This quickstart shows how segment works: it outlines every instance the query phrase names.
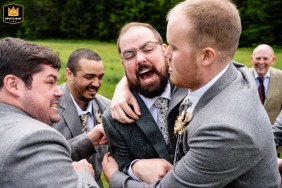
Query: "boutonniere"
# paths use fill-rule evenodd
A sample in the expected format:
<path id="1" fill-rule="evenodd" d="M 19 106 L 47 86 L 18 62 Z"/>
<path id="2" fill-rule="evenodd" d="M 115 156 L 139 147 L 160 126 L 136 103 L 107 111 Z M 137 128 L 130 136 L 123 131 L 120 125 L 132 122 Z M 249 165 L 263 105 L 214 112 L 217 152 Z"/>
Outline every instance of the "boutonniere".
<path id="1" fill-rule="evenodd" d="M 183 134 L 186 127 L 191 120 L 193 116 L 191 112 L 188 112 L 185 110 L 183 111 L 182 112 L 179 116 L 178 115 L 174 126 L 174 134 L 182 135 Z"/>
<path id="2" fill-rule="evenodd" d="M 100 112 L 98 108 L 97 110 L 96 108 L 95 113 L 96 124 L 101 124 L 102 122 L 102 117 Z"/>

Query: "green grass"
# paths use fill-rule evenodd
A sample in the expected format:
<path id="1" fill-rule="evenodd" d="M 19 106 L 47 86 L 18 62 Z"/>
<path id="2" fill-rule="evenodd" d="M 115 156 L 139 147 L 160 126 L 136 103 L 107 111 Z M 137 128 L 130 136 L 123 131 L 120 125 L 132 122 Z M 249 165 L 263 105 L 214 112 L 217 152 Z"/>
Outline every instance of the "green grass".
<path id="1" fill-rule="evenodd" d="M 243 64 L 247 66 L 247 67 L 251 67 L 252 65 L 250 61 L 250 57 L 253 51 L 253 48 L 239 48 L 236 52 L 235 56 L 234 56 L 233 60 Z M 281 69 L 282 69 L 282 49 L 274 49 L 276 58 L 277 58 L 276 61 L 273 66 L 274 67 Z"/>
<path id="2" fill-rule="evenodd" d="M 116 43 L 101 42 L 90 40 L 48 40 L 38 41 L 32 41 L 34 42 L 49 47 L 55 50 L 59 54 L 62 63 L 62 67 L 59 73 L 59 85 L 65 81 L 65 71 L 66 63 L 70 54 L 75 50 L 79 48 L 87 48 L 91 49 L 96 52 L 100 55 L 104 63 L 105 70 L 105 74 L 103 83 L 99 91 L 99 93 L 111 99 L 116 85 L 121 78 L 124 72 L 117 49 Z M 236 61 L 250 67 L 252 66 L 250 62 L 250 56 L 252 53 L 253 48 L 239 48 L 236 53 L 234 57 L 234 61 Z M 282 49 L 274 49 L 277 60 L 273 66 L 277 68 L 282 69 L 282 64 L 279 62 L 282 61 Z"/>

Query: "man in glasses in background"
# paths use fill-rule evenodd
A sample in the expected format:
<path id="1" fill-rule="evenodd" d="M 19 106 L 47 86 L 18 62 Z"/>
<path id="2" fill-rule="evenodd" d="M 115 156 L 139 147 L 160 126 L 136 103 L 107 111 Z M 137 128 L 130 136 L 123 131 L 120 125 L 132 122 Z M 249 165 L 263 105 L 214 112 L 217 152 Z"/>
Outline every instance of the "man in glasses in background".
<path id="1" fill-rule="evenodd" d="M 121 29 L 117 44 L 129 88 L 135 97 L 140 107 L 141 115 L 138 120 L 130 124 L 126 123 L 122 123 L 115 120 L 111 117 L 110 109 L 107 109 L 102 116 L 103 124 L 108 140 L 110 147 L 110 152 L 116 160 L 120 168 L 124 173 L 128 174 L 134 179 L 138 179 L 132 172 L 131 166 L 139 159 L 158 158 L 165 159 L 157 162 L 155 165 L 167 164 L 168 171 L 172 165 L 175 141 L 175 137 L 173 137 L 173 126 L 178 108 L 179 104 L 187 94 L 188 90 L 176 88 L 169 82 L 168 75 L 168 64 L 164 54 L 167 47 L 163 42 L 162 37 L 150 24 L 133 22 L 126 25 Z M 178 96 L 176 100 L 171 100 L 172 92 Z M 169 117 L 169 122 L 165 121 L 167 112 Z M 161 110 L 158 104 L 165 108 Z M 168 108 L 168 101 L 170 106 L 170 111 Z M 173 125 L 169 128 L 167 124 Z"/>

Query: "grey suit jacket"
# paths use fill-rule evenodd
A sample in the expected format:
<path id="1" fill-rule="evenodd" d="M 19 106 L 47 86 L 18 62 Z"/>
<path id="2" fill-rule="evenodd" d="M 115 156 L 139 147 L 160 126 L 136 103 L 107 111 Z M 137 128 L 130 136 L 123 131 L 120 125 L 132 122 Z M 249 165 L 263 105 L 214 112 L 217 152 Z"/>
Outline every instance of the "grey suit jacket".
<path id="1" fill-rule="evenodd" d="M 70 157 L 70 147 L 66 139 L 59 133 L 49 126 L 32 118 L 24 112 L 12 106 L 0 102 L 0 162 L 0 188 L 7 188 L 17 187 L 26 188 L 37 188 L 82 187 L 92 187 L 99 188 L 93 177 L 85 170 L 76 173 L 72 165 L 72 161 Z"/>
<path id="2" fill-rule="evenodd" d="M 246 67 L 232 63 L 227 70 L 205 94 L 201 97 L 194 110 L 192 120 L 186 128 L 184 132 L 183 143 L 183 149 L 185 154 L 179 162 L 165 175 L 163 179 L 150 186 L 151 187 L 175 187 L 179 188 L 186 187 L 230 187 L 251 188 L 280 187 L 281 179 L 278 169 L 277 158 L 274 141 L 269 119 L 266 112 L 260 102 L 256 85 L 252 76 Z M 110 180 L 110 187 L 145 187 L 145 184 L 131 180 L 125 175 L 119 172 L 115 172 Z"/>
<path id="3" fill-rule="evenodd" d="M 281 146 L 282 146 L 282 109 L 276 120 L 272 128 L 273 128 L 274 138 L 276 146 L 276 147 Z"/>
<path id="4" fill-rule="evenodd" d="M 70 142 L 71 148 L 71 156 L 74 161 L 77 161 L 86 158 L 90 157 L 89 161 L 90 161 L 95 171 L 95 179 L 98 183 L 100 187 L 103 187 L 102 183 L 100 179 L 102 168 L 101 163 L 104 155 L 108 150 L 108 146 L 98 146 L 93 147 L 93 146 L 81 129 L 81 123 L 79 118 L 78 113 L 68 90 L 66 84 L 59 86 L 64 94 L 64 96 L 59 99 L 59 104 L 58 108 L 61 116 L 61 120 L 57 123 L 53 124 L 53 127 L 57 130 Z M 106 108 L 110 105 L 110 100 L 98 94 L 97 93 L 93 101 L 93 111 L 99 109 L 100 113 L 103 113 Z"/>
<path id="5" fill-rule="evenodd" d="M 270 68 L 270 77 L 269 84 L 267 89 L 266 98 L 263 104 L 267 112 L 271 122 L 273 125 L 280 112 L 282 108 L 282 71 L 278 69 L 271 67 Z M 254 67 L 250 68 L 252 75 L 254 75 Z"/>
<path id="6" fill-rule="evenodd" d="M 104 128 L 107 135 L 108 140 L 110 147 L 110 151 L 119 165 L 120 169 L 123 169 L 125 173 L 126 171 L 125 167 L 129 164 L 135 159 L 162 158 L 172 163 L 172 159 L 171 159 L 161 132 L 147 107 L 139 95 L 133 90 L 133 93 L 139 105 L 142 114 L 138 120 L 133 123 L 129 124 L 124 124 L 112 119 L 110 109 L 107 109 L 102 116 Z M 184 98 L 188 91 L 182 88 L 184 95 L 178 97 L 179 100 L 173 100 L 170 102 L 170 106 L 176 106 L 175 101 L 180 102 Z M 169 111 L 174 110 L 171 107 Z M 172 134 L 169 135 L 172 136 Z"/>

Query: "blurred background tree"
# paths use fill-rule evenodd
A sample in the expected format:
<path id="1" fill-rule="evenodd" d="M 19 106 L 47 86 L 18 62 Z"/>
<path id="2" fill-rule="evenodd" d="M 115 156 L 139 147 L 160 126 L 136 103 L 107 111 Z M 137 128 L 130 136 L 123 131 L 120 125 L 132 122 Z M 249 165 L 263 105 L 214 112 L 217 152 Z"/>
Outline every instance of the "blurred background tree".
<path id="1" fill-rule="evenodd" d="M 27 39 L 42 39 L 53 38 L 64 39 L 92 39 L 102 41 L 116 42 L 119 30 L 124 24 L 132 21 L 145 22 L 152 24 L 161 34 L 165 40 L 166 26 L 166 15 L 170 8 L 171 8 L 181 0 L 155 0 L 157 1 L 145 0 L 140 1 L 134 0 L 97 0 L 93 1 L 81 0 L 13 0 L 2 0 L 0 3 L 1 7 L 10 4 L 18 4 L 24 6 L 24 22 L 19 24 L 9 24 L 2 22 L 0 25 L 0 37 L 12 36 Z M 282 14 L 279 13 L 282 11 L 282 0 L 234 0 L 234 2 L 240 10 L 243 31 L 241 36 L 240 47 L 253 47 L 260 43 L 266 43 L 275 46 L 282 47 L 282 36 L 279 29 L 282 25 Z M 3 19 L 3 13 L 1 12 L 0 20 Z"/>

